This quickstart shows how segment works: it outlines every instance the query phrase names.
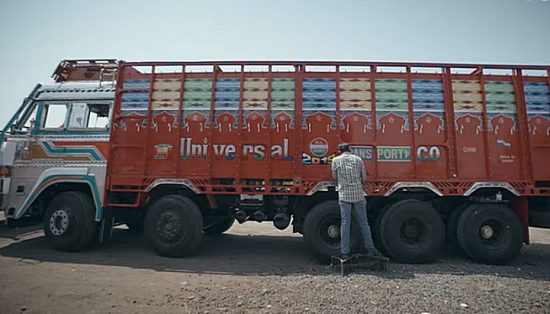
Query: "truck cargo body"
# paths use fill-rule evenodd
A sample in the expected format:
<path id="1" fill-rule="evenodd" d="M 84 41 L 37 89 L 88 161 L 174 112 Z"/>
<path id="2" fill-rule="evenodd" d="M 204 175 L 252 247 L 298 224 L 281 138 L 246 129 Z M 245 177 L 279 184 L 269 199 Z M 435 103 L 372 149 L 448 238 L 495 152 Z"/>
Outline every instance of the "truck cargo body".
<path id="1" fill-rule="evenodd" d="M 548 146 L 548 109 L 545 105 L 548 93 L 548 77 L 526 77 L 509 75 L 457 74 L 444 73 L 436 74 L 411 73 L 412 67 L 405 67 L 402 73 L 372 72 L 306 72 L 303 65 L 290 72 L 265 72 L 157 73 L 143 74 L 124 70 L 131 65 L 123 65 L 120 72 L 111 145 L 110 186 L 148 187 L 151 180 L 159 178 L 187 178 L 199 191 L 238 194 L 249 192 L 271 194 L 277 193 L 305 195 L 316 191 L 323 182 L 329 185 L 332 179 L 328 163 L 336 155 L 338 142 L 350 142 L 355 153 L 364 158 L 370 183 L 364 188 L 369 195 L 385 195 L 400 182 L 422 182 L 437 194 L 449 196 L 471 194 L 483 182 L 498 182 L 515 195 L 538 195 L 548 192 L 550 170 L 546 163 L 550 150 Z"/>
<path id="2" fill-rule="evenodd" d="M 95 210 L 91 216 L 102 236 L 113 222 L 141 225 L 157 253 L 173 256 L 189 254 L 197 247 L 202 233 L 220 233 L 229 228 L 234 220 L 274 221 L 277 228 L 285 229 L 292 220 L 294 231 L 302 233 L 317 255 L 324 256 L 337 253 L 339 244 L 337 195 L 329 166 L 340 142 L 350 143 L 353 152 L 364 159 L 369 181 L 362 187 L 368 196 L 369 214 L 377 246 L 393 259 L 420 263 L 438 258 L 444 244 L 455 245 L 475 260 L 488 263 L 506 263 L 518 253 L 522 242 L 528 242 L 528 225 L 550 227 L 548 199 L 550 192 L 550 83 L 548 66 L 525 66 L 369 62 L 256 62 L 121 62 L 107 67 L 116 77 L 110 126 L 93 136 L 104 138 L 102 144 L 85 152 L 63 149 L 64 155 L 86 154 L 87 162 L 96 157 L 101 159 L 103 173 L 84 171 L 79 178 L 90 190 L 79 188 L 76 195 L 66 195 Z M 106 65 L 69 63 L 61 64 L 55 74 L 58 81 L 98 80 Z M 42 201 L 41 218 L 49 201 L 64 189 L 57 189 L 45 199 L 36 194 L 32 199 L 26 196 L 4 208 L 15 208 L 10 218 L 18 218 L 26 212 L 23 204 Z M 60 141 L 37 147 L 52 149 L 81 141 L 83 134 L 72 133 L 70 126 L 76 118 L 70 109 L 67 128 L 56 135 Z M 46 228 L 66 216 L 51 209 L 53 217 L 44 217 Z M 38 121 L 30 134 L 51 137 Z M 78 101 L 72 101 L 70 107 L 79 109 Z M 46 178 L 45 171 L 35 174 Z"/>

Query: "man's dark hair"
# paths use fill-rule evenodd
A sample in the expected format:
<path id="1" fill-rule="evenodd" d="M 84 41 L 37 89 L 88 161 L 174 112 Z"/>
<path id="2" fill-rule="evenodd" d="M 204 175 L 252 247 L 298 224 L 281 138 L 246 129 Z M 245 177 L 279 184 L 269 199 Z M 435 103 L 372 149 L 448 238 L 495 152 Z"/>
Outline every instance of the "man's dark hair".
<path id="1" fill-rule="evenodd" d="M 351 152 L 351 150 L 348 143 L 340 143 L 338 146 L 339 151 L 342 152 Z"/>

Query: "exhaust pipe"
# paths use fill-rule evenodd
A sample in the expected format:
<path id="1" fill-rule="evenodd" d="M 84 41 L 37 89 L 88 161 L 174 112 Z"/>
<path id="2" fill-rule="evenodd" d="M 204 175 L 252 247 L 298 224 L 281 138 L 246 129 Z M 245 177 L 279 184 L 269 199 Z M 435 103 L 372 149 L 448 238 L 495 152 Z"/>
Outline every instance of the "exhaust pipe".
<path id="1" fill-rule="evenodd" d="M 238 210 L 235 214 L 235 219 L 241 224 L 245 222 L 248 218 L 248 216 L 245 211 L 241 210 Z"/>
<path id="2" fill-rule="evenodd" d="M 279 213 L 275 215 L 273 219 L 273 223 L 276 228 L 280 230 L 284 230 L 285 229 L 289 226 L 290 222 L 290 218 L 287 214 L 283 213 Z"/>

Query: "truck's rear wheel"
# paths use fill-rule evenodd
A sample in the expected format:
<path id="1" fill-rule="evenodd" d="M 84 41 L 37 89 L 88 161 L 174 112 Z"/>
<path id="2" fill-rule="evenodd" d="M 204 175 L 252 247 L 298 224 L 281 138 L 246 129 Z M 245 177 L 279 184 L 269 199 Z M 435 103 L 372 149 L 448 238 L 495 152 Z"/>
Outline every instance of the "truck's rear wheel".
<path id="1" fill-rule="evenodd" d="M 459 219 L 457 226 L 457 234 L 458 240 L 463 250 L 469 257 L 478 262 L 488 264 L 503 264 L 507 263 L 517 256 L 522 246 L 523 241 L 522 226 L 516 214 L 510 209 L 505 206 L 497 204 L 473 204 L 464 210 Z"/>
<path id="2" fill-rule="evenodd" d="M 235 218 L 231 216 L 232 217 L 221 218 L 223 219 L 218 220 L 211 224 L 205 227 L 204 230 L 205 234 L 210 235 L 218 235 L 223 233 L 231 228 L 235 221 Z"/>
<path id="3" fill-rule="evenodd" d="M 97 230 L 97 225 L 94 220 L 95 208 L 92 200 L 87 194 L 80 192 L 71 191 L 60 193 L 53 198 L 48 205 L 44 217 L 44 231 L 49 243 L 53 248 L 65 251 L 73 251 L 78 250 L 90 244 Z"/>
<path id="4" fill-rule="evenodd" d="M 305 219 L 303 225 L 303 231 L 304 239 L 314 252 L 317 257 L 322 261 L 329 260 L 331 256 L 340 254 L 340 229 L 341 223 L 340 208 L 338 202 L 333 200 L 320 203 L 315 206 L 310 210 Z M 359 234 L 352 219 L 351 236 L 351 241 L 352 251 L 358 248 L 359 240 Z"/>
<path id="5" fill-rule="evenodd" d="M 389 256 L 398 261 L 412 263 L 421 263 L 433 261 L 440 256 L 444 245 L 445 235 L 445 228 L 440 216 L 431 206 L 423 202 L 416 200 L 404 200 L 394 204 L 385 211 L 380 221 L 380 235 L 383 246 Z"/>
<path id="6" fill-rule="evenodd" d="M 178 195 L 168 195 L 157 200 L 152 204 L 147 212 L 145 220 L 145 234 L 156 253 L 162 256 L 177 257 L 188 255 L 192 253 L 199 247 L 202 237 L 202 230 L 203 224 L 201 212 L 195 203 L 188 198 Z"/>

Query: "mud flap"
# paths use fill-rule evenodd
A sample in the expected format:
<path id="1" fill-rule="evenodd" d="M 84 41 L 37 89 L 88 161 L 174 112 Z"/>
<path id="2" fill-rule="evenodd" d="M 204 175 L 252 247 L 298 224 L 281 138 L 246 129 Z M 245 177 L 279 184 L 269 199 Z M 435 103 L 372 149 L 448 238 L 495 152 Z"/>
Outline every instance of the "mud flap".
<path id="1" fill-rule="evenodd" d="M 99 243 L 104 243 L 110 241 L 112 238 L 113 229 L 114 225 L 114 221 L 115 221 L 113 216 L 109 214 L 105 214 L 100 224 L 99 231 Z"/>
<path id="2" fill-rule="evenodd" d="M 523 241 L 526 245 L 530 243 L 529 233 L 529 229 L 528 206 L 528 198 L 524 196 L 519 197 L 515 198 L 511 201 L 511 207 L 513 208 L 521 222 L 523 231 Z"/>

